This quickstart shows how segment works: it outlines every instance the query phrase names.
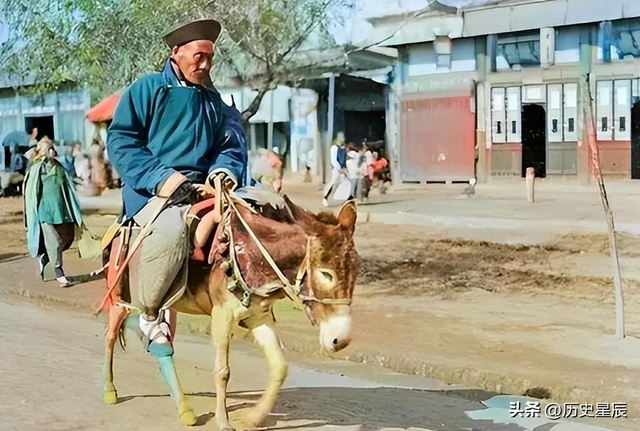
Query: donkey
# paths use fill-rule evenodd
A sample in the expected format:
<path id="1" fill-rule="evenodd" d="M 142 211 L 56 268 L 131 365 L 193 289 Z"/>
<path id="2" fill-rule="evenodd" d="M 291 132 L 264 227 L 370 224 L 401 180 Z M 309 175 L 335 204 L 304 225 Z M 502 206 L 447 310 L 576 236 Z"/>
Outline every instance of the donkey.
<path id="1" fill-rule="evenodd" d="M 275 327 L 274 302 L 287 296 L 304 309 L 312 325 L 319 325 L 319 343 L 326 352 L 338 352 L 351 342 L 351 304 L 357 273 L 357 255 L 353 239 L 357 215 L 356 205 L 352 200 L 344 204 L 337 217 L 329 213 L 314 214 L 295 205 L 285 196 L 284 210 L 265 206 L 256 211 L 245 203 L 229 198 L 229 209 L 214 233 L 208 261 L 203 262 L 189 261 L 188 288 L 181 298 L 171 306 L 170 318 L 175 320 L 177 312 L 211 316 L 211 337 L 216 350 L 214 373 L 216 388 L 216 422 L 220 430 L 231 431 L 226 401 L 227 385 L 230 377 L 229 345 L 234 324 L 249 329 L 265 356 L 269 371 L 269 384 L 257 404 L 247 411 L 243 421 L 248 428 L 260 426 L 275 404 L 278 392 L 287 376 L 288 368 Z M 118 399 L 113 379 L 113 356 L 115 343 L 123 334 L 123 324 L 131 310 L 125 303 L 130 297 L 125 277 L 111 293 L 107 307 L 108 316 L 104 376 L 104 399 L 107 404 L 116 404 Z M 180 421 L 187 426 L 195 425 L 197 419 L 182 390 L 176 374 L 172 356 L 156 358 L 177 408 Z"/>

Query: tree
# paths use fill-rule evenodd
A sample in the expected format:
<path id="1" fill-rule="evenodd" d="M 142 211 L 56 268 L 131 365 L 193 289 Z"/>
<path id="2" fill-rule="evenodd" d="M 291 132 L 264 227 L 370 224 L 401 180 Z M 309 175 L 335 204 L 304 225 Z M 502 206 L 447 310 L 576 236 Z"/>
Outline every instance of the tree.
<path id="1" fill-rule="evenodd" d="M 222 22 L 224 30 L 217 44 L 214 83 L 232 77 L 239 83 L 257 90 L 257 96 L 243 114 L 245 121 L 256 113 L 266 92 L 280 84 L 295 82 L 296 54 L 308 48 L 323 49 L 335 44 L 328 31 L 331 22 L 340 19 L 337 11 L 342 12 L 341 6 L 350 6 L 350 0 L 67 0 L 56 2 L 48 0 L 12 0 L 0 6 L 1 18 L 11 27 L 10 38 L 0 49 L 0 73 L 8 74 L 18 81 L 32 83 L 30 90 L 40 93 L 56 89 L 65 82 L 73 82 L 91 88 L 94 97 L 101 97 L 129 84 L 143 73 L 159 69 L 169 53 L 161 37 L 178 22 L 191 18 L 215 17 Z"/>

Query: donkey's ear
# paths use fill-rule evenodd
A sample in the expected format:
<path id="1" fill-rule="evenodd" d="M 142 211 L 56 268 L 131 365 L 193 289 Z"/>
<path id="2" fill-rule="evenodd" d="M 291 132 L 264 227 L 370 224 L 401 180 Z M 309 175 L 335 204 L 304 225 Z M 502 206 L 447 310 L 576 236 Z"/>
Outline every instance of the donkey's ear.
<path id="1" fill-rule="evenodd" d="M 315 217 L 314 214 L 303 208 L 293 203 L 286 194 L 282 196 L 286 205 L 291 213 L 294 220 L 299 221 L 315 221 Z"/>
<path id="2" fill-rule="evenodd" d="M 356 230 L 355 229 L 357 218 L 357 206 L 355 200 L 351 200 L 343 204 L 339 212 L 338 217 L 339 225 L 347 230 L 352 233 Z"/>

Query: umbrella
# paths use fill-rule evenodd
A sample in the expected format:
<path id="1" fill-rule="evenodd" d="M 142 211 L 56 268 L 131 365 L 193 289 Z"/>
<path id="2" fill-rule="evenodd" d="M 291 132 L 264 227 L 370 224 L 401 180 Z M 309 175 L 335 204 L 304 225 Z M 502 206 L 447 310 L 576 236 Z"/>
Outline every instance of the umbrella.
<path id="1" fill-rule="evenodd" d="M 21 131 L 13 131 L 6 135 L 2 142 L 2 145 L 7 147 L 18 146 L 29 146 L 30 141 L 31 139 L 30 135 L 25 132 Z"/>
<path id="2" fill-rule="evenodd" d="M 93 123 L 102 123 L 112 119 L 120 99 L 123 90 L 119 90 L 103 99 L 97 104 L 87 111 L 86 118 Z"/>

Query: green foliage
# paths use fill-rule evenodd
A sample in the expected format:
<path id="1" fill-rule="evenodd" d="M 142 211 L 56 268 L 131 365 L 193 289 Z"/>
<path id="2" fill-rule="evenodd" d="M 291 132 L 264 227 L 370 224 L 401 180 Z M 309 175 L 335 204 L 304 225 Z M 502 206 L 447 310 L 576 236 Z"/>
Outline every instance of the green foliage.
<path id="1" fill-rule="evenodd" d="M 334 44 L 327 30 L 331 20 L 340 19 L 332 15 L 332 11 L 348 4 L 348 0 L 65 0 L 61 1 L 41 0 L 12 0 L 0 4 L 0 18 L 11 28 L 9 40 L 0 47 L 0 74 L 8 75 L 12 81 L 31 84 L 29 91 L 41 93 L 53 90 L 68 81 L 90 88 L 94 97 L 102 97 L 129 84 L 143 73 L 160 69 L 169 52 L 162 39 L 163 35 L 179 23 L 191 19 L 214 17 L 222 22 L 224 30 L 217 46 L 214 76 L 214 82 L 233 77 L 238 83 L 258 89 L 261 94 L 280 83 L 294 81 L 295 55 L 298 51 L 311 47 L 318 49 Z M 245 118 L 253 115 L 259 105 L 259 103 Z"/>

